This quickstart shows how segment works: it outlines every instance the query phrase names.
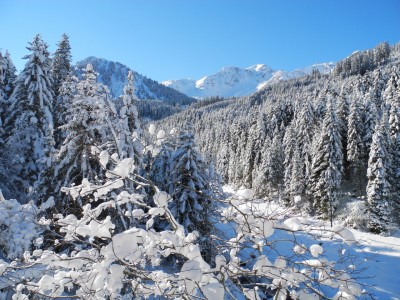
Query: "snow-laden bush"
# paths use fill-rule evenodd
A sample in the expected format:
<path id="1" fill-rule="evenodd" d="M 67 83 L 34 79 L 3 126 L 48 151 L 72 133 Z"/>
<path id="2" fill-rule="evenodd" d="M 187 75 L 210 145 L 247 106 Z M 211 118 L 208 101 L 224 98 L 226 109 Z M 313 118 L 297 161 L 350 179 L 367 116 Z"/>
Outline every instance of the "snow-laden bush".
<path id="1" fill-rule="evenodd" d="M 31 251 L 32 241 L 39 237 L 41 232 L 40 228 L 36 224 L 36 220 L 39 210 L 32 202 L 22 205 L 16 200 L 5 200 L 2 196 L 0 190 L 0 244 L 4 251 L 6 256 L 10 259 L 21 257 L 25 251 Z"/>
<path id="2" fill-rule="evenodd" d="M 85 299 L 138 299 L 160 296 L 166 299 L 257 299 L 265 298 L 284 299 L 288 297 L 303 299 L 331 297 L 338 299 L 355 299 L 362 291 L 342 262 L 329 261 L 324 255 L 324 247 L 314 242 L 310 244 L 300 243 L 301 235 L 313 233 L 313 228 L 298 219 L 280 220 L 274 211 L 269 211 L 262 202 L 250 201 L 241 196 L 228 199 L 222 211 L 223 220 L 226 224 L 220 224 L 226 236 L 216 237 L 221 252 L 214 257 L 211 265 L 204 260 L 200 251 L 197 232 L 185 233 L 184 227 L 176 221 L 168 207 L 169 201 L 174 201 L 167 193 L 158 191 L 153 197 L 155 206 L 149 206 L 141 194 L 121 189 L 121 178 L 114 176 L 103 185 L 95 185 L 85 180 L 81 185 L 64 189 L 74 198 L 91 195 L 93 202 L 82 207 L 81 215 L 57 215 L 51 226 L 57 228 L 55 246 L 74 245 L 72 251 L 57 252 L 55 247 L 37 250 L 31 253 L 25 252 L 22 261 L 16 265 L 4 265 L 4 269 L 18 268 L 18 272 L 13 273 L 13 281 L 9 281 L 18 299 L 26 299 L 35 295 L 52 298 L 73 296 Z M 128 216 L 138 220 L 138 225 L 118 232 L 114 222 L 107 212 L 118 206 L 121 218 Z M 355 238 L 347 231 L 340 227 L 329 230 L 318 228 L 319 236 L 323 231 L 327 238 L 337 237 L 350 244 Z M 169 225 L 166 229 L 158 230 L 154 226 L 158 218 L 164 218 Z M 179 257 L 182 263 L 166 267 L 164 258 Z M 281 242 L 274 235 L 277 231 L 287 233 Z M 275 248 L 278 242 L 288 243 L 289 247 Z M 124 170 L 126 161 L 122 160 L 117 167 Z M 2 283 L 5 276 L 11 273 L 3 273 Z"/>
<path id="3" fill-rule="evenodd" d="M 358 200 L 356 201 L 352 201 L 346 204 L 346 205 L 342 212 L 339 212 L 338 219 L 342 221 L 345 226 L 347 226 L 363 230 L 366 230 L 368 222 L 369 217 L 367 212 L 367 208 L 366 204 L 364 200 Z"/>

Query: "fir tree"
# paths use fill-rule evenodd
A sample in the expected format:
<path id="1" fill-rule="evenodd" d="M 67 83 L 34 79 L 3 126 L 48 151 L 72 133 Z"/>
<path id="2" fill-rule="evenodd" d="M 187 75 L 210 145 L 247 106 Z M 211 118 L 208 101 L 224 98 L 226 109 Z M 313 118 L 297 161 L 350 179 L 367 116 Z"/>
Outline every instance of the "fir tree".
<path id="1" fill-rule="evenodd" d="M 52 63 L 53 84 L 55 96 L 54 111 L 55 135 L 55 139 L 57 147 L 61 144 L 65 137 L 60 127 L 61 126 L 66 124 L 66 120 L 65 116 L 69 105 L 70 99 L 68 90 L 72 80 L 71 55 L 71 48 L 69 42 L 69 37 L 65 34 L 63 34 L 53 58 Z"/>
<path id="2" fill-rule="evenodd" d="M 121 98 L 122 98 L 123 105 L 119 113 L 120 114 L 120 118 L 119 139 L 121 143 L 119 147 L 125 154 L 128 157 L 134 158 L 136 163 L 140 164 L 141 162 L 142 148 L 139 140 L 140 130 L 140 123 L 138 117 L 138 112 L 135 104 L 140 100 L 135 96 L 134 79 L 133 71 L 129 71 L 127 80 L 128 81 L 124 88 L 124 93 Z"/>
<path id="3" fill-rule="evenodd" d="M 296 135 L 297 134 L 293 123 L 286 127 L 286 129 L 283 141 L 283 146 L 284 160 L 283 164 L 284 168 L 284 202 L 286 206 L 292 206 L 294 202 L 293 203 L 292 184 L 292 173 L 294 161 L 293 160 L 294 153 L 296 148 L 298 150 L 297 146 Z M 299 177 L 294 180 L 300 179 Z"/>
<path id="4" fill-rule="evenodd" d="M 201 237 L 200 242 L 204 256 L 209 258 L 210 252 L 210 240 L 211 224 L 209 219 L 212 208 L 212 191 L 209 184 L 209 178 L 206 165 L 202 157 L 196 149 L 194 141 L 194 135 L 190 132 L 182 132 L 178 138 L 176 150 L 172 153 L 170 167 L 171 187 L 170 189 L 173 200 L 170 204 L 172 211 L 180 224 L 182 224 L 187 232 L 197 231 Z"/>
<path id="5" fill-rule="evenodd" d="M 11 59 L 10 55 L 7 50 L 3 58 L 5 67 L 3 75 L 3 79 L 5 95 L 6 100 L 9 99 L 14 90 L 15 86 L 15 82 L 17 78 L 16 72 L 17 74 L 17 72 L 16 68 Z"/>
<path id="6" fill-rule="evenodd" d="M 23 187 L 28 194 L 28 187 L 37 185 L 47 180 L 40 177 L 45 170 L 51 166 L 54 153 L 53 124 L 52 110 L 53 106 L 53 100 L 52 81 L 49 54 L 47 50 L 47 46 L 42 40 L 40 35 L 36 35 L 27 48 L 32 53 L 24 58 L 28 60 L 24 69 L 17 79 L 14 91 L 10 98 L 10 105 L 6 121 L 6 129 L 11 133 L 7 141 L 7 149 L 10 160 L 13 163 L 15 170 L 14 174 L 24 183 Z"/>
<path id="7" fill-rule="evenodd" d="M 4 121 L 6 107 L 5 90 L 5 68 L 6 70 L 5 60 L 3 57 L 2 53 L 0 51 L 0 127 L 1 129 Z M 4 138 L 3 137 L 3 131 L 4 130 L 0 129 L 0 139 Z"/>
<path id="8" fill-rule="evenodd" d="M 0 52 L 0 123 L 4 124 L 9 104 L 9 99 L 14 89 L 14 82 L 16 78 L 16 69 L 14 65 L 11 60 L 10 56 L 8 52 L 4 55 Z M 0 138 L 6 139 L 9 135 L 3 129 L 3 135 L 0 135 Z"/>
<path id="9" fill-rule="evenodd" d="M 255 182 L 256 191 L 258 195 L 266 195 L 271 196 L 273 192 L 277 191 L 280 193 L 281 188 L 281 184 L 284 177 L 284 155 L 282 143 L 280 134 L 277 131 L 272 140 L 267 139 L 264 143 L 261 156 L 261 161 L 258 167 L 258 176 Z"/>
<path id="10" fill-rule="evenodd" d="M 380 123 L 376 125 L 375 133 L 374 133 L 371 146 L 368 163 L 367 178 L 368 176 L 367 195 L 368 208 L 369 214 L 368 227 L 371 232 L 378 233 L 386 232 L 388 230 L 391 223 L 391 215 L 393 207 L 390 200 L 390 173 L 389 169 L 391 164 L 390 153 L 387 151 L 390 146 L 390 141 L 387 137 L 387 122 L 384 115 Z"/>
<path id="11" fill-rule="evenodd" d="M 328 102 L 327 111 L 324 118 L 320 135 L 318 137 L 314 151 L 311 178 L 312 191 L 314 200 L 313 207 L 316 214 L 325 219 L 331 218 L 332 219 L 333 213 L 337 206 L 337 191 L 340 186 L 343 168 L 343 158 L 341 141 L 339 131 L 339 126 L 332 100 Z"/>
<path id="12" fill-rule="evenodd" d="M 307 180 L 304 176 L 303 172 L 303 168 L 304 164 L 302 163 L 301 156 L 301 151 L 296 144 L 294 151 L 292 159 L 293 161 L 291 165 L 290 179 L 289 183 L 285 183 L 288 185 L 288 192 L 292 195 L 290 203 L 291 206 L 295 206 L 299 209 L 306 212 L 309 208 L 308 201 L 302 200 L 305 196 L 305 192 L 306 180 Z"/>
<path id="13" fill-rule="evenodd" d="M 67 34 L 63 34 L 61 39 L 58 44 L 58 47 L 54 54 L 52 62 L 52 68 L 54 83 L 54 90 L 56 97 L 60 94 L 60 89 L 63 83 L 67 78 L 71 76 L 71 60 L 72 60 L 70 43 L 69 42 L 69 38 Z"/>
<path id="14" fill-rule="evenodd" d="M 353 181 L 358 183 L 357 189 L 360 194 L 361 186 L 361 174 L 363 170 L 363 145 L 362 140 L 363 130 L 362 121 L 360 113 L 359 106 L 357 101 L 353 101 L 351 104 L 347 130 L 347 159 L 349 163 L 349 172 L 350 178 L 357 178 Z"/>
<path id="15" fill-rule="evenodd" d="M 392 177 L 391 188 L 392 194 L 396 207 L 395 214 L 395 218 L 400 222 L 400 102 L 396 102 L 391 107 L 389 119 L 390 131 L 391 143 L 392 145 L 391 150 L 393 159 L 392 164 Z"/>
<path id="16" fill-rule="evenodd" d="M 97 83 L 96 74 L 90 63 L 86 68 L 83 76 L 83 80 L 77 83 L 76 87 L 69 87 L 73 91 L 75 90 L 69 112 L 71 120 L 61 128 L 66 131 L 67 135 L 60 149 L 57 162 L 55 168 L 55 177 L 58 183 L 54 190 L 57 195 L 57 199 L 62 210 L 68 209 L 71 203 L 67 201 L 69 199 L 61 193 L 61 187 L 67 187 L 80 184 L 84 178 L 94 183 L 99 182 L 102 177 L 102 167 L 97 159 L 96 152 L 100 150 L 105 150 L 116 147 L 110 145 L 110 141 L 112 134 L 106 120 L 110 111 L 105 100 L 107 91 L 103 85 Z M 80 203 L 82 205 L 82 199 L 79 199 Z"/>
<path id="17" fill-rule="evenodd" d="M 300 181 L 297 183 L 289 184 L 293 186 L 293 184 L 299 187 L 303 186 L 302 187 L 301 191 L 297 189 L 296 195 L 300 195 L 303 199 L 307 198 L 306 191 L 308 188 L 309 180 L 311 172 L 312 156 L 311 146 L 317 120 L 316 120 L 313 109 L 309 98 L 302 103 L 299 113 L 295 115 L 296 141 L 297 147 L 298 147 L 297 151 L 299 151 L 298 156 L 299 162 L 293 162 L 298 166 L 292 166 L 292 174 L 293 172 L 293 168 L 301 167 L 300 171 L 301 173 L 300 178 L 293 178 L 293 174 L 291 175 L 292 179 L 290 180 Z M 288 157 L 289 160 L 293 158 Z"/>
<path id="18" fill-rule="evenodd" d="M 370 151 L 371 144 L 372 142 L 372 138 L 377 122 L 378 114 L 377 109 L 374 102 L 369 100 L 364 104 L 363 132 L 363 136 L 362 141 L 364 145 L 364 153 L 363 157 L 366 163 L 368 160 L 368 154 Z"/>

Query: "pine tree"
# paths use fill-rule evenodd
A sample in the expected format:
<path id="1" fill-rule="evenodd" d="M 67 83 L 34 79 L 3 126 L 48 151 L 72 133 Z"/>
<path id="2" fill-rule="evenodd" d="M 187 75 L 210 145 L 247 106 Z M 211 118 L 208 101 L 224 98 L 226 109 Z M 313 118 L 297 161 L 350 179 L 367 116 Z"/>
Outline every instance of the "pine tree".
<path id="1" fill-rule="evenodd" d="M 293 153 L 290 176 L 290 180 L 289 183 L 285 183 L 288 185 L 288 191 L 292 197 L 291 196 L 290 203 L 291 206 L 295 206 L 299 209 L 306 212 L 309 208 L 308 201 L 302 200 L 305 196 L 306 184 L 307 180 L 304 176 L 303 171 L 304 164 L 302 163 L 301 156 L 301 152 L 297 145 L 296 145 Z"/>
<path id="2" fill-rule="evenodd" d="M 6 121 L 6 129 L 11 133 L 6 143 L 9 159 L 15 169 L 14 173 L 19 179 L 13 179 L 26 183 L 23 187 L 28 194 L 28 187 L 38 185 L 40 181 L 43 183 L 47 179 L 41 177 L 46 169 L 51 166 L 54 153 L 53 124 L 52 110 L 53 106 L 53 96 L 49 54 L 47 50 L 47 46 L 41 39 L 40 35 L 36 35 L 27 48 L 32 53 L 26 56 L 27 62 L 24 69 L 17 79 L 14 91 L 10 98 L 10 105 Z M 37 196 L 32 195 L 37 201 Z"/>
<path id="3" fill-rule="evenodd" d="M 390 54 L 390 47 L 388 43 L 386 42 L 382 42 L 374 48 L 374 60 L 376 65 L 378 65 L 382 64 L 389 58 Z"/>
<path id="4" fill-rule="evenodd" d="M 299 158 L 300 162 L 294 162 L 301 166 L 301 178 L 293 178 L 293 174 L 291 180 L 299 180 L 301 183 L 292 183 L 300 187 L 302 184 L 302 191 L 297 191 L 296 195 L 300 195 L 302 199 L 306 200 L 306 191 L 308 188 L 309 180 L 311 172 L 312 157 L 311 148 L 313 136 L 315 129 L 317 121 L 314 114 L 313 108 L 309 99 L 307 99 L 302 104 L 298 114 L 295 115 L 296 141 L 299 153 Z M 292 159 L 289 156 L 288 159 Z M 298 169 L 298 166 L 294 167 Z"/>
<path id="5" fill-rule="evenodd" d="M 99 182 L 103 176 L 102 167 L 99 162 L 96 155 L 96 151 L 114 148 L 116 146 L 110 146 L 110 141 L 112 134 L 106 120 L 110 112 L 105 100 L 107 91 L 103 85 L 97 83 L 97 77 L 93 67 L 89 64 L 84 71 L 83 80 L 77 83 L 76 87 L 70 87 L 71 91 L 75 91 L 69 111 L 71 118 L 67 124 L 61 128 L 68 133 L 59 152 L 54 175 L 58 183 L 55 190 L 60 209 L 64 210 L 69 208 L 70 204 L 67 197 L 61 193 L 61 187 L 69 187 L 73 185 L 81 184 L 84 178 L 93 183 Z M 83 204 L 81 199 L 79 199 L 79 204 Z"/>
<path id="6" fill-rule="evenodd" d="M 212 208 L 213 195 L 209 183 L 210 182 L 207 170 L 207 166 L 202 157 L 197 150 L 194 141 L 194 135 L 190 132 L 184 132 L 179 135 L 176 148 L 171 157 L 170 169 L 171 185 L 170 189 L 173 200 L 170 204 L 171 210 L 175 215 L 178 222 L 183 225 L 187 232 L 197 231 L 201 237 L 200 242 L 202 246 L 202 251 L 206 259 L 210 254 L 210 240 L 211 224 L 209 219 Z"/>
<path id="7" fill-rule="evenodd" d="M 359 106 L 357 101 L 353 101 L 351 104 L 347 130 L 347 158 L 349 165 L 350 173 L 349 171 L 350 178 L 354 178 L 357 179 L 358 185 L 357 189 L 360 193 L 362 179 L 360 175 L 362 173 L 364 164 L 363 161 L 363 145 L 362 140 L 363 136 L 363 129 L 361 116 Z"/>
<path id="8" fill-rule="evenodd" d="M 54 117 L 55 119 L 56 127 L 55 125 L 54 136 L 57 150 L 59 149 L 67 136 L 67 132 L 63 126 L 67 124 L 72 120 L 71 109 L 73 99 L 76 94 L 76 88 L 78 80 L 75 76 L 71 76 L 66 78 L 59 89 L 59 94 L 56 100 Z"/>
<path id="9" fill-rule="evenodd" d="M 298 162 L 293 160 L 294 155 L 296 150 L 299 151 L 297 140 L 296 135 L 297 137 L 297 132 L 295 126 L 294 122 L 286 127 L 285 134 L 283 140 L 283 146 L 284 160 L 283 164 L 284 168 L 284 173 L 283 177 L 284 181 L 284 204 L 287 206 L 293 206 L 294 202 L 294 196 L 296 196 L 292 191 L 293 184 L 297 185 L 297 183 L 293 183 L 292 180 L 296 181 L 302 179 L 304 176 L 297 178 L 293 178 L 293 172 L 294 164 L 297 164 Z"/>
<path id="10" fill-rule="evenodd" d="M 121 98 L 122 98 L 123 105 L 120 111 L 120 119 L 119 138 L 121 144 L 119 147 L 125 154 L 128 157 L 134 158 L 136 163 L 140 164 L 142 159 L 142 148 L 139 140 L 140 132 L 140 123 L 138 117 L 138 112 L 136 106 L 137 101 L 139 101 L 135 94 L 134 81 L 134 75 L 132 71 L 129 71 L 127 79 L 128 81 L 124 88 L 124 93 Z"/>
<path id="11" fill-rule="evenodd" d="M 55 96 L 54 111 L 55 137 L 56 145 L 60 146 L 65 137 L 60 127 L 61 126 L 66 124 L 66 112 L 69 104 L 70 97 L 68 89 L 74 79 L 72 77 L 71 58 L 71 48 L 69 42 L 69 37 L 65 34 L 63 34 L 53 58 L 52 62 L 53 86 Z"/>
<path id="12" fill-rule="evenodd" d="M 378 114 L 377 109 L 374 102 L 369 100 L 364 104 L 363 125 L 363 129 L 364 127 L 362 141 L 364 145 L 364 154 L 363 156 L 366 163 L 368 159 L 368 154 L 370 151 L 371 144 L 372 142 L 372 138 L 377 122 Z"/>
<path id="13" fill-rule="evenodd" d="M 58 47 L 54 54 L 52 62 L 52 69 L 54 82 L 53 84 L 56 97 L 60 94 L 60 89 L 63 83 L 67 78 L 71 76 L 71 70 L 72 72 L 71 63 L 72 58 L 71 53 L 71 49 L 68 35 L 64 33 L 61 39 L 58 44 Z"/>
<path id="14" fill-rule="evenodd" d="M 368 227 L 371 232 L 378 233 L 386 232 L 388 230 L 391 223 L 391 216 L 393 207 L 390 200 L 390 172 L 389 170 L 391 163 L 390 153 L 387 151 L 390 146 L 390 141 L 388 138 L 386 117 L 383 115 L 381 122 L 376 125 L 375 132 L 373 136 L 369 157 L 367 175 L 368 179 L 367 192 L 367 197 L 369 216 Z"/>
<path id="15" fill-rule="evenodd" d="M 169 139 L 162 144 L 160 152 L 156 156 L 151 166 L 150 174 L 150 178 L 159 189 L 168 193 L 172 194 L 173 192 L 172 188 L 172 184 L 170 176 L 171 172 L 171 158 L 175 148 L 175 145 Z"/>
<path id="16" fill-rule="evenodd" d="M 339 125 L 332 101 L 331 99 L 328 103 L 327 111 L 324 118 L 320 135 L 318 137 L 314 151 L 311 178 L 312 191 L 314 200 L 313 207 L 316 214 L 325 219 L 332 218 L 334 210 L 338 204 L 336 194 L 341 182 L 343 163 L 343 158 L 341 141 L 339 131 Z"/>
<path id="17" fill-rule="evenodd" d="M 4 133 L 2 129 L 3 124 L 5 116 L 6 105 L 6 101 L 5 96 L 6 98 L 5 91 L 5 71 L 6 67 L 5 60 L 3 57 L 2 53 L 0 51 L 0 129 L 0 141 L 3 137 Z"/>
<path id="18" fill-rule="evenodd" d="M 277 131 L 272 139 L 268 138 L 265 141 L 262 149 L 261 160 L 260 164 L 259 164 L 257 173 L 258 175 L 255 181 L 254 187 L 255 185 L 256 193 L 260 196 L 271 196 L 273 192 L 277 191 L 280 193 L 281 188 L 281 184 L 283 180 L 284 174 L 284 155 L 282 143 L 280 134 Z"/>
<path id="19" fill-rule="evenodd" d="M 391 143 L 392 145 L 391 150 L 393 159 L 392 164 L 392 172 L 393 174 L 391 184 L 392 185 L 391 190 L 393 199 L 396 206 L 395 214 L 395 218 L 400 222 L 400 100 L 399 102 L 392 104 L 389 119 Z"/>
<path id="20" fill-rule="evenodd" d="M 9 104 L 9 99 L 14 89 L 14 82 L 16 78 L 16 69 L 11 60 L 10 56 L 8 52 L 4 55 L 0 51 L 0 123 L 4 124 Z M 9 135 L 3 129 L 3 135 L 0 135 L 0 138 L 6 139 Z"/>
<path id="21" fill-rule="evenodd" d="M 243 184 L 248 187 L 252 187 L 254 183 L 254 177 L 256 165 L 255 162 L 257 153 L 259 153 L 262 146 L 261 142 L 262 138 L 262 132 L 259 126 L 260 124 L 254 115 L 248 117 L 251 119 L 249 122 L 251 124 L 249 129 L 248 136 L 248 141 L 246 145 L 244 161 L 245 164 L 244 169 L 244 177 Z"/>
<path id="22" fill-rule="evenodd" d="M 16 72 L 17 74 L 17 72 L 16 68 L 11 59 L 10 55 L 7 50 L 3 58 L 5 67 L 3 75 L 4 88 L 5 94 L 5 99 L 9 99 L 14 90 L 15 86 L 15 82 L 17 78 Z"/>

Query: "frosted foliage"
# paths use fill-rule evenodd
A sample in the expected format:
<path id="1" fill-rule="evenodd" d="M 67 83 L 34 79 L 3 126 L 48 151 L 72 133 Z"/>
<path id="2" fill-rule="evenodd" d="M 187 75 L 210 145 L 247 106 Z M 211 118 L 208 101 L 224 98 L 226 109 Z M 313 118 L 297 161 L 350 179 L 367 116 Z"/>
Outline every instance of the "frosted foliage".
<path id="1" fill-rule="evenodd" d="M 168 207 L 170 196 L 164 192 L 159 192 L 154 195 L 155 207 L 146 206 L 141 195 L 131 194 L 126 191 L 117 192 L 120 186 L 106 183 L 102 186 L 96 186 L 85 180 L 82 185 L 65 189 L 66 192 L 79 195 L 100 194 L 99 190 L 106 189 L 115 196 L 111 198 L 101 198 L 105 201 L 93 207 L 89 204 L 82 207 L 82 215 L 79 219 L 75 215 L 58 216 L 57 226 L 65 241 L 87 240 L 88 244 L 84 249 L 78 247 L 70 254 L 59 254 L 50 249 L 36 250 L 31 254 L 25 251 L 24 257 L 27 264 L 24 274 L 29 271 L 32 275 L 29 282 L 24 282 L 23 288 L 16 287 L 16 295 L 24 295 L 23 291 L 33 291 L 54 297 L 72 295 L 82 298 L 90 297 L 94 299 L 132 297 L 130 287 L 134 288 L 136 297 L 147 298 L 157 296 L 172 299 L 178 296 L 191 298 L 201 294 L 210 299 L 223 299 L 228 294 L 241 294 L 250 299 L 263 299 L 260 287 L 250 288 L 240 285 L 234 286 L 233 282 L 245 276 L 252 276 L 261 279 L 261 287 L 266 280 L 272 282 L 271 289 L 277 299 L 285 299 L 290 292 L 310 300 L 314 290 L 307 288 L 311 286 L 327 285 L 337 289 L 338 294 L 357 297 L 361 292 L 358 286 L 340 271 L 340 277 L 333 274 L 334 264 L 323 259 L 307 259 L 307 247 L 298 245 L 289 256 L 274 257 L 273 264 L 269 258 L 270 247 L 266 245 L 275 230 L 282 230 L 286 227 L 304 226 L 299 219 L 291 219 L 285 223 L 279 220 L 264 203 L 249 205 L 248 201 L 237 195 L 229 199 L 229 205 L 223 209 L 223 217 L 231 223 L 229 235 L 233 236 L 227 241 L 228 253 L 215 256 L 215 269 L 203 260 L 197 241 L 198 234 L 194 232 L 186 234 L 183 226 L 176 221 Z M 110 216 L 100 218 L 108 208 L 115 206 L 119 203 L 141 205 L 146 210 L 138 209 L 132 210 L 130 216 L 136 218 L 145 218 L 146 228 L 134 226 L 119 233 L 113 233 L 116 228 Z M 165 273 L 162 259 L 177 254 L 185 259 L 184 264 L 172 273 Z M 155 216 L 164 216 L 171 229 L 160 230 L 153 228 Z M 250 268 L 241 262 L 246 256 L 248 249 L 256 249 L 254 263 Z M 309 247 L 311 256 L 318 257 L 324 252 L 321 246 L 314 244 Z M 3 200 L 0 204 L 5 204 L 14 209 L 21 208 L 16 202 Z M 36 235 L 31 238 L 36 246 L 43 246 L 43 239 Z M 302 266 L 301 270 L 294 268 L 290 258 L 293 254 L 297 264 Z M 40 272 L 33 272 L 30 266 L 35 264 L 43 266 Z M 9 266 L 0 260 L 0 271 L 4 272 Z M 103 241 L 94 247 L 90 247 L 97 241 Z M 332 274 L 328 281 L 324 274 Z M 319 276 L 315 277 L 312 272 L 318 272 Z M 343 227 L 338 229 L 339 232 L 344 231 Z M 23 228 L 30 228 L 25 223 Z M 46 224 L 42 217 L 41 223 Z"/>
<path id="2" fill-rule="evenodd" d="M 339 264 L 324 257 L 324 249 L 313 240 L 317 236 L 303 219 L 293 217 L 284 219 L 271 204 L 254 198 L 255 192 L 251 187 L 251 179 L 257 163 L 250 146 L 244 150 L 240 145 L 247 143 L 246 129 L 239 128 L 229 142 L 236 145 L 235 151 L 226 151 L 225 155 L 231 155 L 238 161 L 255 160 L 245 165 L 233 166 L 230 170 L 238 183 L 246 181 L 245 186 L 219 206 L 213 206 L 214 197 L 210 183 L 212 170 L 208 168 L 196 147 L 193 133 L 182 133 L 170 153 L 165 151 L 166 176 L 160 179 L 160 184 L 168 178 L 172 181 L 164 184 L 168 192 L 161 191 L 139 175 L 131 176 L 140 167 L 129 151 L 127 136 L 139 137 L 138 132 L 132 132 L 126 122 L 121 120 L 130 115 L 136 117 L 135 109 L 129 107 L 134 96 L 133 73 L 129 73 L 122 100 L 125 106 L 117 112 L 109 101 L 106 87 L 96 83 L 94 68 L 89 64 L 84 75 L 84 80 L 78 83 L 73 105 L 73 120 L 64 128 L 68 130 L 67 142 L 62 145 L 56 173 L 63 179 L 76 171 L 62 190 L 70 200 L 71 212 L 56 215 L 54 219 L 38 218 L 39 211 L 30 213 L 30 218 L 11 220 L 20 214 L 15 203 L 3 199 L 0 204 L 8 203 L 11 213 L 0 214 L 0 220 L 7 223 L 7 228 L 16 228 L 11 236 L 5 239 L 28 244 L 12 252 L 25 259 L 18 262 L 18 268 L 28 271 L 20 276 L 17 271 L 12 286 L 15 291 L 14 298 L 24 298 L 24 294 L 40 293 L 45 297 L 77 297 L 85 299 L 150 299 L 159 297 L 165 299 L 194 298 L 223 299 L 237 294 L 238 298 L 263 299 L 266 291 L 276 299 L 287 299 L 290 295 L 304 300 L 329 289 L 329 298 L 337 293 L 357 297 L 361 292 Z M 271 141 L 277 146 L 269 153 L 268 161 L 273 162 L 274 158 L 282 159 L 281 136 L 277 134 Z M 40 224 L 50 231 L 56 228 L 54 245 L 39 235 L 35 224 Z M 351 235 L 341 227 L 327 232 L 325 236 L 350 240 Z M 257 141 L 264 125 L 259 122 L 252 130 L 253 146 L 261 148 Z M 149 133 L 159 140 L 166 139 L 166 133 L 150 123 Z M 206 241 L 216 242 L 218 253 L 202 248 Z M 278 128 L 280 121 L 277 113 L 269 127 Z M 0 260 L 0 274 L 7 271 L 8 264 Z M 213 211 L 217 228 L 211 230 L 210 216 Z M 53 203 L 50 199 L 43 204 L 43 209 L 52 207 Z M 134 188 L 140 179 L 146 189 Z M 322 149 L 329 136 L 327 132 L 320 144 Z M 218 136 L 206 138 L 222 143 Z M 278 243 L 284 243 L 286 247 L 276 248 Z M 250 278 L 253 284 L 242 284 Z M 312 233 L 312 243 L 306 237 Z M 301 157 L 299 148 L 296 157 Z M 93 161 L 101 163 L 94 166 Z M 338 142 L 333 148 L 340 147 Z"/>
<path id="3" fill-rule="evenodd" d="M 159 207 L 166 207 L 168 203 L 171 199 L 171 198 L 167 193 L 163 192 L 160 192 L 153 196 L 155 204 Z"/>
<path id="4" fill-rule="evenodd" d="M 149 127 L 149 133 L 152 135 L 154 135 L 156 130 L 156 126 L 154 124 L 150 124 Z"/>
<path id="5" fill-rule="evenodd" d="M 6 254 L 8 258 L 13 259 L 17 257 L 21 257 L 24 252 L 30 250 L 32 241 L 36 239 L 40 236 L 41 232 L 39 228 L 36 224 L 36 215 L 39 211 L 39 209 L 31 203 L 23 205 L 19 204 L 16 200 L 2 200 L 0 203 L 0 226 L 2 229 L 0 232 L 0 245 L 5 248 Z"/>
<path id="6" fill-rule="evenodd" d="M 164 139 L 166 137 L 166 133 L 165 131 L 161 129 L 161 130 L 158 131 L 157 135 L 157 139 Z"/>
<path id="7" fill-rule="evenodd" d="M 201 291 L 204 295 L 206 299 L 224 299 L 225 292 L 224 287 L 221 283 L 217 282 L 212 282 L 201 288 Z"/>
<path id="8" fill-rule="evenodd" d="M 108 176 L 111 177 L 117 176 L 118 177 L 124 178 L 128 178 L 135 168 L 134 162 L 133 158 L 126 158 L 119 162 L 115 168 L 111 171 L 109 172 Z"/>

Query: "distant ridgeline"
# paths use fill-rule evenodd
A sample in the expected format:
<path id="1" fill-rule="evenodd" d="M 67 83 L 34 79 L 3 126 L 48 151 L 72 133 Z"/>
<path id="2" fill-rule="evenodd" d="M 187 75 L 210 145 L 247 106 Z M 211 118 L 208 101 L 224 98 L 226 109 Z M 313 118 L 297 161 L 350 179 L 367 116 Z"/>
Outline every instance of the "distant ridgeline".
<path id="1" fill-rule="evenodd" d="M 199 103 L 184 111 L 160 121 L 159 126 L 167 129 L 184 127 L 190 122 L 193 126 L 196 140 L 202 153 L 214 163 L 224 182 L 239 187 L 254 188 L 259 196 L 277 197 L 289 207 L 299 208 L 312 214 L 326 218 L 336 215 L 351 200 L 363 199 L 359 205 L 380 217 L 374 224 L 369 224 L 370 229 L 379 231 L 377 222 L 399 218 L 393 214 L 400 206 L 400 111 L 400 44 L 393 46 L 383 43 L 373 49 L 356 53 L 339 62 L 331 74 L 313 73 L 304 77 L 278 82 L 248 97 L 227 100 L 215 99 L 203 104 Z"/>

